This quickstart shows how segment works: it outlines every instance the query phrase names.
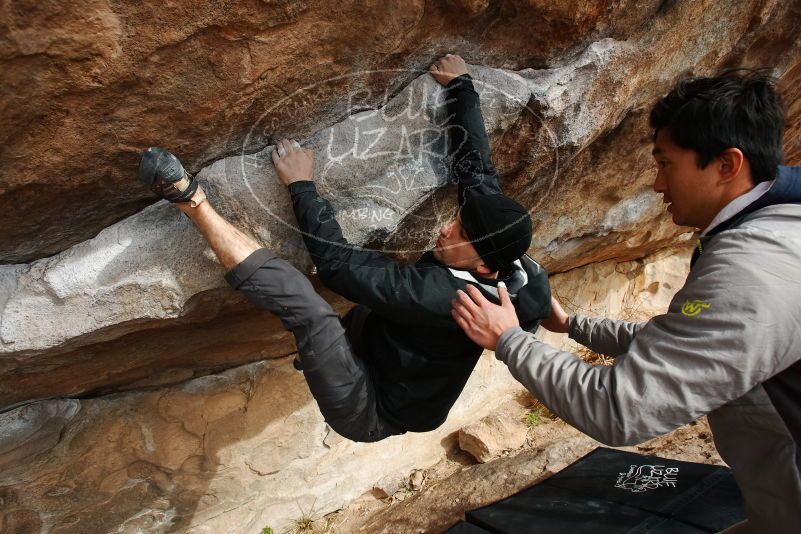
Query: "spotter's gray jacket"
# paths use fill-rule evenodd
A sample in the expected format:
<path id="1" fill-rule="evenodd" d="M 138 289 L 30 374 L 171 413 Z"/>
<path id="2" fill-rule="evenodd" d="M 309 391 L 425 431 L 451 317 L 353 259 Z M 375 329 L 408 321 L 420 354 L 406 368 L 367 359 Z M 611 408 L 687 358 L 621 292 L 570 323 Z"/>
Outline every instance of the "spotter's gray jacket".
<path id="1" fill-rule="evenodd" d="M 615 446 L 635 444 L 669 431 L 707 414 L 718 451 L 733 471 L 742 492 L 751 532 L 801 532 L 801 305 L 801 168 L 782 167 L 771 189 L 756 202 L 702 238 L 702 253 L 696 257 L 686 283 L 673 299 L 666 313 L 641 324 L 576 316 L 571 319 L 569 337 L 599 353 L 616 357 L 613 366 L 590 366 L 572 354 L 556 350 L 518 328 L 505 332 L 496 346 L 496 356 L 506 364 L 514 376 L 562 419 L 599 441 Z"/>

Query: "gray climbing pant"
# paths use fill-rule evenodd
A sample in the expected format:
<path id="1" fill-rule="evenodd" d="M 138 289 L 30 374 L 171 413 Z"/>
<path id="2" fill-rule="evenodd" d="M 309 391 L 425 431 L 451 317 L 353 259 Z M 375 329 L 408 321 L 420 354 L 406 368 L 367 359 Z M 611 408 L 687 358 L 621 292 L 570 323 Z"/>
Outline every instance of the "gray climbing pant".
<path id="1" fill-rule="evenodd" d="M 380 418 L 378 413 L 375 388 L 364 362 L 357 357 L 348 339 L 340 317 L 314 289 L 309 280 L 293 266 L 267 249 L 258 249 L 224 276 L 226 280 L 234 289 L 241 290 L 251 303 L 274 314 L 281 320 L 284 327 L 294 335 L 305 378 L 323 416 L 331 428 L 345 438 L 359 442 L 373 442 L 405 432 Z"/>

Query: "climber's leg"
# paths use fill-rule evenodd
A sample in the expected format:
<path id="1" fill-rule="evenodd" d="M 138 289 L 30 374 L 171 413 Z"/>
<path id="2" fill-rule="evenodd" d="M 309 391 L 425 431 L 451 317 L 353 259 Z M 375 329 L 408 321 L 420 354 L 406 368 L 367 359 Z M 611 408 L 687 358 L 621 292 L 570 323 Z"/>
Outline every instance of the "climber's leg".
<path id="1" fill-rule="evenodd" d="M 138 169 L 138 179 L 158 196 L 172 202 L 192 220 L 201 232 L 226 270 L 230 270 L 259 248 L 259 244 L 226 221 L 205 201 L 206 197 L 196 178 L 186 171 L 177 157 L 166 150 L 158 147 L 150 147 L 143 152 Z"/>
<path id="2" fill-rule="evenodd" d="M 254 252 L 226 274 L 226 279 L 233 288 L 241 290 L 253 304 L 278 316 L 286 328 L 294 334 L 305 378 L 324 418 L 337 433 L 353 441 L 372 442 L 403 432 L 383 421 L 378 415 L 375 389 L 364 362 L 355 355 L 338 315 L 314 289 L 308 278 L 286 261 L 276 257 L 274 253 L 262 248 Z"/>
<path id="3" fill-rule="evenodd" d="M 383 422 L 378 416 L 374 387 L 364 363 L 354 355 L 339 316 L 314 289 L 307 277 L 290 264 L 264 248 L 221 217 L 206 201 L 194 208 L 187 204 L 176 205 L 189 216 L 204 236 L 227 271 L 226 279 L 233 288 L 242 291 L 253 304 L 278 316 L 285 328 L 294 334 L 306 381 L 327 423 L 339 434 L 354 441 L 373 442 L 401 432 Z"/>
<path id="4" fill-rule="evenodd" d="M 277 315 L 287 329 L 293 332 L 307 383 L 326 421 L 338 434 L 355 441 L 375 441 L 403 432 L 379 419 L 373 384 L 364 363 L 354 355 L 338 316 L 324 299 L 316 292 L 307 278 L 290 264 L 262 247 L 253 239 L 222 218 L 205 199 L 202 188 L 198 187 L 194 177 L 189 176 L 174 156 L 163 150 L 150 149 L 144 154 L 139 176 L 157 194 L 174 202 L 179 209 L 191 219 L 207 241 L 227 272 L 226 279 L 235 289 L 240 289 L 253 304 Z"/>
<path id="5" fill-rule="evenodd" d="M 253 304 L 278 316 L 286 329 L 293 332 L 307 383 L 327 423 L 339 434 L 354 441 L 376 441 L 400 432 L 384 424 L 378 417 L 374 387 L 363 362 L 355 356 L 346 337 L 339 316 L 315 290 L 308 279 L 293 266 L 266 249 L 221 217 L 207 201 L 193 207 L 188 203 L 176 204 L 197 226 L 227 271 L 226 279 L 233 288 L 241 290 Z"/>
<path id="6" fill-rule="evenodd" d="M 209 244 L 225 270 L 229 271 L 239 264 L 261 247 L 255 240 L 235 227 L 216 212 L 209 202 L 202 202 L 193 207 L 193 202 L 182 202 L 175 205 L 190 218 Z M 195 195 L 203 194 L 200 189 Z"/>

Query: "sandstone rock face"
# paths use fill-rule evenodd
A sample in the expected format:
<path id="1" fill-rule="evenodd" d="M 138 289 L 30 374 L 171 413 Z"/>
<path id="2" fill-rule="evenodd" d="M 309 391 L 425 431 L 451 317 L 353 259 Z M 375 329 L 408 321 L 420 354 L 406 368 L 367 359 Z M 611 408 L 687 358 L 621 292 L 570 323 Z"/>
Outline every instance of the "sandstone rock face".
<path id="1" fill-rule="evenodd" d="M 483 463 L 497 457 L 505 451 L 516 449 L 521 447 L 525 441 L 528 427 L 520 421 L 515 420 L 508 416 L 492 414 L 475 423 L 466 426 L 459 430 L 459 447 L 473 456 L 478 462 Z"/>
<path id="2" fill-rule="evenodd" d="M 323 421 L 300 373 L 293 370 L 287 358 L 254 363 L 157 390 L 108 395 L 92 399 L 42 401 L 0 414 L 0 531 L 68 533 L 121 532 L 221 532 L 252 533 L 268 525 L 279 531 L 310 510 L 318 517 L 379 486 L 390 491 L 414 469 L 433 464 L 445 451 L 461 427 L 487 426 L 479 421 L 501 403 L 515 397 L 520 387 L 491 353 L 484 355 L 445 425 L 433 433 L 396 436 L 376 444 L 356 444 L 332 434 Z M 619 263 L 608 261 L 553 276 L 553 288 L 568 308 L 589 313 L 609 312 L 610 316 L 637 319 L 663 312 L 688 270 L 689 248 L 669 250 L 641 260 Z M 564 336 L 547 335 L 543 338 L 556 346 L 571 347 Z M 539 473 L 546 458 L 538 458 L 528 468 Z M 581 451 L 588 451 L 592 440 L 581 438 Z M 467 491 L 473 503 L 482 498 Z"/>
<path id="3" fill-rule="evenodd" d="M 442 441 L 469 418 L 484 416 L 496 405 L 490 399 L 504 399 L 515 383 L 492 356 L 485 354 L 447 424 L 434 432 L 393 437 L 376 444 L 357 444 L 331 434 L 308 391 L 302 375 L 293 369 L 288 359 L 259 362 L 155 391 L 128 393 L 78 401 L 43 401 L 0 414 L 0 532 L 88 533 L 93 532 L 230 532 L 253 533 L 268 525 L 280 532 L 304 513 L 321 514 L 337 509 L 369 489 L 387 473 L 399 480 L 415 467 L 430 465 L 444 453 Z M 16 528 L 25 517 L 25 528 Z"/>
<path id="4" fill-rule="evenodd" d="M 594 449 L 599 444 L 587 436 L 574 431 L 560 441 L 551 441 L 540 449 L 525 452 L 479 465 L 451 476 L 447 482 L 434 485 L 428 490 L 382 512 L 350 532 L 361 534 L 416 534 L 422 532 L 443 532 L 464 518 L 464 512 L 488 505 L 510 496 L 554 473 L 558 472 Z M 463 490 L 454 498 L 454 486 Z M 335 528 L 335 532 L 346 532 Z M 424 515 L 419 510 L 426 510 Z"/>
<path id="5" fill-rule="evenodd" d="M 207 302 L 236 299 L 228 293 L 214 256 L 188 220 L 164 200 L 102 231 L 98 236 L 50 258 L 23 265 L 0 266 L 5 293 L 0 328 L 0 352 L 17 356 L 5 362 L 2 382 L 8 385 L 0 399 L 5 405 L 31 398 L 91 392 L 152 379 L 153 365 L 130 366 L 130 347 L 144 343 L 141 331 L 196 313 L 216 315 Z M 318 157 L 317 182 L 320 193 L 333 201 L 346 238 L 354 244 L 364 245 L 402 236 L 407 248 L 390 252 L 417 255 L 429 245 L 437 228 L 454 214 L 453 189 L 447 197 L 436 192 L 447 182 L 447 135 L 443 90 L 427 75 L 418 78 L 380 109 L 359 112 L 311 137 L 306 143 Z M 270 147 L 256 153 L 225 158 L 202 170 L 198 175 L 215 207 L 230 220 L 299 267 L 309 271 L 310 265 L 300 234 L 295 227 L 287 192 L 275 178 Z M 487 130 L 498 140 L 515 125 L 528 102 L 547 87 L 573 82 L 583 68 L 595 73 L 626 45 L 609 40 L 592 45 L 578 60 L 543 83 L 542 74 L 522 73 L 529 78 L 510 72 L 477 67 L 471 68 L 481 95 Z M 161 349 L 150 346 L 148 361 L 159 360 L 157 383 L 191 377 L 195 371 L 258 359 L 254 352 L 263 335 L 246 334 L 239 347 L 228 347 L 217 362 L 190 358 L 204 343 L 173 343 Z M 645 226 L 666 229 L 655 232 L 662 241 L 676 240 L 677 229 L 664 223 L 658 196 L 646 190 L 611 207 L 603 219 L 605 231 L 633 229 L 640 234 Z M 572 241 L 558 249 L 570 264 L 588 261 Z M 99 354 L 112 367 L 99 376 L 97 362 L 87 354 Z M 585 76 L 572 98 L 573 105 L 593 79 Z M 67 367 L 74 380 L 65 381 L 51 370 Z M 553 242 L 534 253 L 548 259 Z M 51 379 L 39 372 L 46 360 Z M 402 220 L 419 220 L 414 227 L 402 226 Z M 280 335 L 280 342 L 286 344 L 288 336 Z M 270 353 L 266 346 L 258 354 Z M 269 330 L 276 331 L 274 319 Z"/>
<path id="6" fill-rule="evenodd" d="M 134 7 L 102 3 L 32 6 L 12 1 L 3 13 L 3 87 L 11 96 L 3 110 L 11 137 L 0 155 L 0 204 L 12 244 L 0 273 L 0 405 L 53 396 L 92 394 L 177 381 L 292 350 L 275 321 L 258 314 L 225 288 L 216 261 L 186 220 L 162 201 L 55 255 L 27 263 L 12 262 L 53 253 L 140 205 L 147 192 L 132 181 L 139 150 L 149 144 L 161 144 L 179 153 L 191 170 L 198 170 L 222 214 L 306 270 L 308 263 L 283 190 L 275 182 L 269 160 L 271 140 L 292 133 L 316 151 L 320 191 L 334 200 L 348 239 L 412 260 L 430 244 L 437 226 L 453 214 L 454 202 L 442 161 L 442 111 L 433 82 L 418 71 L 437 55 L 434 44 L 517 71 L 473 67 L 505 190 L 531 208 L 536 233 L 530 254 L 554 273 L 610 258 L 619 261 L 641 257 L 690 237 L 671 224 L 651 186 L 653 179 L 646 115 L 650 103 L 680 75 L 709 73 L 724 65 L 772 65 L 785 90 L 790 123 L 786 144 L 791 163 L 798 152 L 798 36 L 792 31 L 801 21 L 798 3 L 767 2 L 638 4 L 506 3 L 457 2 L 423 15 L 421 4 L 383 5 L 383 24 L 370 25 L 381 10 L 278 1 L 268 9 L 240 4 L 166 10 L 172 15 L 156 23 Z M 44 135 L 60 142 L 35 159 L 26 151 L 39 148 Z M 208 329 L 241 333 L 231 343 L 220 343 Z M 359 24 L 332 23 L 326 9 L 338 16 L 359 15 Z M 65 181 L 41 187 L 41 173 L 53 177 L 56 165 Z M 368 27 L 379 34 L 369 55 L 363 50 Z M 36 94 L 26 97 L 25 76 L 37 76 Z M 312 33 L 327 46 L 298 40 L 297 32 Z M 94 28 L 102 37 L 82 38 L 82 27 Z M 285 59 L 272 48 L 293 45 Z M 328 59 L 308 69 L 309 57 Z M 480 48 L 469 39 L 481 28 Z M 392 56 L 379 70 L 373 62 Z M 78 216 L 55 216 L 63 208 Z"/>
<path id="7" fill-rule="evenodd" d="M 164 145 L 182 154 L 192 172 L 231 152 L 258 150 L 283 135 L 307 136 L 349 115 L 349 95 L 372 107 L 419 75 L 435 57 L 449 51 L 465 51 L 470 62 L 514 69 L 556 62 L 596 39 L 617 35 L 642 24 L 656 13 L 660 1 L 618 3 L 526 1 L 429 3 L 421 1 L 361 2 L 270 0 L 182 2 L 178 0 L 147 6 L 133 2 L 12 0 L 0 11 L 0 46 L 2 109 L 0 208 L 7 222 L 0 231 L 0 257 L 12 264 L 54 254 L 92 236 L 109 225 L 152 202 L 144 191 L 129 191 L 139 152 L 150 145 Z M 258 117 L 261 127 L 252 130 Z"/>
<path id="8" fill-rule="evenodd" d="M 25 265 L 0 266 L 5 291 L 0 328 L 0 353 L 20 355 L 21 359 L 7 363 L 4 375 L 10 396 L 21 385 L 11 379 L 41 365 L 42 357 L 53 363 L 51 349 L 75 351 L 88 344 L 112 340 L 167 319 L 183 317 L 192 307 L 203 308 L 226 286 L 220 266 L 191 222 L 165 200 L 102 231 L 98 236 L 54 256 Z M 315 135 L 307 142 L 318 158 L 317 181 L 320 193 L 332 200 L 346 239 L 359 246 L 396 230 L 398 223 L 447 181 L 447 136 L 444 94 L 428 75 L 418 78 L 380 110 L 361 112 Z M 311 264 L 293 215 L 287 191 L 276 179 L 271 159 L 272 147 L 254 154 L 223 159 L 200 171 L 199 177 L 211 201 L 222 214 L 300 268 L 309 271 Z M 530 97 L 526 81 L 512 73 L 481 68 L 474 68 L 486 104 L 487 130 L 498 133 L 507 129 Z M 87 374 L 81 387 L 73 381 L 50 391 L 50 396 L 85 390 L 96 384 L 94 375 Z M 453 213 L 444 210 L 418 229 L 431 236 Z M 185 348 L 174 345 L 162 353 L 167 361 L 186 357 L 187 350 L 197 350 L 195 343 Z M 1 398 L 6 404 L 23 399 L 26 394 L 19 392 L 16 396 Z M 143 378 L 149 370 L 141 367 L 140 376 L 132 374 L 125 378 Z M 128 342 L 120 348 L 127 353 Z"/>
<path id="9" fill-rule="evenodd" d="M 569 102 L 580 80 L 543 92 L 562 97 L 554 110 L 574 123 L 574 134 L 564 137 L 551 109 L 541 113 L 560 150 L 559 171 L 569 170 L 572 157 L 639 106 L 666 89 L 676 76 L 691 71 L 703 74 L 723 64 L 772 65 L 783 78 L 793 104 L 798 101 L 798 2 L 667 2 L 663 0 L 604 2 L 502 0 L 498 2 L 343 2 L 288 0 L 184 3 L 177 0 L 151 7 L 130 3 L 14 0 L 6 3 L 0 13 L 0 93 L 3 97 L 0 163 L 0 209 L 6 222 L 0 230 L 0 259 L 17 264 L 53 254 L 94 235 L 113 222 L 134 213 L 152 201 L 146 194 L 128 188 L 141 149 L 158 143 L 182 154 L 191 172 L 229 153 L 258 150 L 284 134 L 304 137 L 333 124 L 349 113 L 354 101 L 373 108 L 418 75 L 439 53 L 461 51 L 473 63 L 517 70 L 528 68 L 558 72 L 592 43 L 609 38 L 630 44 L 630 52 L 607 83 L 594 83 L 588 96 Z M 528 158 L 511 158 L 504 162 L 540 182 L 550 174 Z M 797 126 L 793 126 L 790 153 L 799 154 Z M 607 117 L 603 125 L 593 125 L 595 112 Z M 538 196 L 554 190 L 535 188 Z M 789 109 L 797 117 L 797 103 Z"/>
<path id="10" fill-rule="evenodd" d="M 399 479 L 443 454 L 441 441 L 503 399 L 512 379 L 492 358 L 485 358 L 445 427 L 431 434 L 397 437 L 379 445 L 355 445 L 327 432 L 301 378 L 287 363 L 295 345 L 276 319 L 260 312 L 224 285 L 221 268 L 194 228 L 172 206 L 154 200 L 134 179 L 139 154 L 146 146 L 161 145 L 179 154 L 190 171 L 198 172 L 212 202 L 224 216 L 308 273 L 311 266 L 293 219 L 286 191 L 277 184 L 269 158 L 275 140 L 295 136 L 316 153 L 318 189 L 332 201 L 349 241 L 414 260 L 455 210 L 454 187 L 448 184 L 441 92 L 423 71 L 443 52 L 461 53 L 471 65 L 504 190 L 531 209 L 536 235 L 529 253 L 552 272 L 555 292 L 570 310 L 640 319 L 663 309 L 685 276 L 689 230 L 673 226 L 654 192 L 647 113 L 652 102 L 684 74 L 706 75 L 726 66 L 769 66 L 778 77 L 789 117 L 785 145 L 788 163 L 801 163 L 801 1 L 753 0 L 739 2 L 451 0 L 444 2 L 345 2 L 284 0 L 144 3 L 9 0 L 0 7 L 0 368 L 0 532 L 253 532 L 266 525 L 284 529 L 302 510 L 329 511 L 385 480 Z M 352 305 L 318 286 L 338 312 Z M 564 338 L 548 335 L 546 341 L 574 349 Z"/>
<path id="11" fill-rule="evenodd" d="M 602 316 L 640 322 L 666 311 L 673 296 L 684 284 L 688 272 L 692 247 L 685 245 L 674 248 L 669 248 L 643 259 L 624 262 L 607 261 L 594 264 L 590 267 L 572 270 L 551 277 L 552 292 L 568 313 L 592 316 Z M 538 334 L 546 343 L 573 351 L 580 346 L 563 334 L 556 334 L 540 328 Z"/>

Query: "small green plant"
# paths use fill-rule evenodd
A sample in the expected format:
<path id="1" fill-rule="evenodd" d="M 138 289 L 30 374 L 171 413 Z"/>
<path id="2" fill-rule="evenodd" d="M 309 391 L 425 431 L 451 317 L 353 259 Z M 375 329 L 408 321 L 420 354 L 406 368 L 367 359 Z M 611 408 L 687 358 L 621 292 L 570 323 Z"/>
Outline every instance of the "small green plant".
<path id="1" fill-rule="evenodd" d="M 264 527 L 262 530 L 261 534 L 274 534 L 274 532 L 272 528 L 270 527 Z"/>
<path id="2" fill-rule="evenodd" d="M 556 418 L 545 406 L 538 402 L 537 401 L 525 415 L 525 423 L 532 428 L 546 422 L 552 421 Z"/>
<path id="3" fill-rule="evenodd" d="M 537 426 L 542 423 L 542 415 L 539 410 L 532 410 L 527 413 L 526 418 L 526 423 L 529 427 L 533 427 Z"/>
<path id="4" fill-rule="evenodd" d="M 401 477 L 398 490 L 403 493 L 407 495 L 413 493 L 413 489 L 409 478 L 405 477 Z"/>

